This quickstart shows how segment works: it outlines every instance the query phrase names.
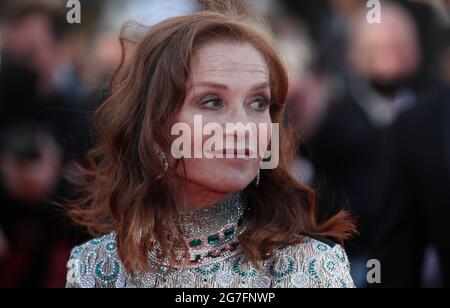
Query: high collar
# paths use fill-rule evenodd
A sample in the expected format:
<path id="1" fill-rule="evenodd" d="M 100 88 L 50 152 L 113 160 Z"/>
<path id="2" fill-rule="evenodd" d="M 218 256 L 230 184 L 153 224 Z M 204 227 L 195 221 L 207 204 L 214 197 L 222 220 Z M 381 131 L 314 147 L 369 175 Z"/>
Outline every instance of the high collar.
<path id="1" fill-rule="evenodd" d="M 208 207 L 200 209 L 191 209 L 183 211 L 177 218 L 177 224 L 183 236 L 188 243 L 193 240 L 203 239 L 207 240 L 208 237 L 218 235 L 222 239 L 224 232 L 231 228 L 237 229 L 241 222 L 246 209 L 246 206 L 240 193 L 233 193 L 226 198 Z"/>
<path id="2" fill-rule="evenodd" d="M 239 243 L 239 237 L 246 231 L 246 225 L 244 221 L 244 215 L 248 206 L 242 197 L 241 193 L 234 193 L 223 200 L 203 209 L 187 210 L 177 215 L 176 220 L 177 225 L 188 249 L 187 255 L 185 251 L 179 250 L 176 257 L 182 267 L 186 266 L 194 268 L 214 264 L 222 261 L 240 252 Z M 161 266 L 169 267 L 167 257 L 161 260 L 157 250 L 151 251 L 149 255 L 152 266 Z"/>

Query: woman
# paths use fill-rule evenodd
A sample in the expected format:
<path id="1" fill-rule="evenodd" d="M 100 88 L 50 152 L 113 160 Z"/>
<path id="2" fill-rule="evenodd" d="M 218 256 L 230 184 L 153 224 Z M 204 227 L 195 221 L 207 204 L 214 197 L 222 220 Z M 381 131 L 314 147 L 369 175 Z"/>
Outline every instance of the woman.
<path id="1" fill-rule="evenodd" d="M 95 235 L 105 235 L 73 250 L 68 266 L 68 287 L 157 287 L 353 287 L 347 257 L 342 247 L 322 238 L 332 238 L 341 243 L 353 233 L 354 227 L 344 212 L 321 224 L 316 219 L 315 194 L 290 175 L 289 167 L 295 153 L 297 139 L 291 130 L 281 125 L 279 139 L 281 147 L 278 168 L 260 171 L 263 155 L 251 156 L 248 144 L 243 150 L 244 156 L 232 149 L 232 157 L 220 158 L 176 158 L 172 128 L 179 123 L 195 131 L 195 117 L 201 116 L 204 124 L 217 123 L 224 128 L 227 123 L 252 123 L 256 136 L 262 124 L 271 125 L 282 122 L 287 93 L 288 78 L 281 59 L 270 40 L 235 14 L 205 11 L 191 15 L 170 19 L 151 28 L 140 43 L 133 57 L 114 84 L 111 98 L 98 110 L 98 128 L 102 143 L 90 156 L 90 167 L 81 178 L 82 197 L 72 208 L 71 215 Z M 258 144 L 264 151 L 272 147 L 270 137 Z M 198 152 L 197 141 L 183 146 Z M 207 134 L 202 134 L 200 148 L 208 143 Z M 227 152 L 228 147 L 215 147 L 216 152 Z"/>

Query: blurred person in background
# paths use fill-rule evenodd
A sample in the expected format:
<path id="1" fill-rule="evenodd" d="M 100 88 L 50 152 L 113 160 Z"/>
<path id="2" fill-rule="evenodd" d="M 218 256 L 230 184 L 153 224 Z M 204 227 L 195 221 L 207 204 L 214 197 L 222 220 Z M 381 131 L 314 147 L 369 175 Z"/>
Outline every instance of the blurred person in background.
<path id="1" fill-rule="evenodd" d="M 448 261 L 450 257 L 450 228 L 448 221 L 450 210 L 450 93 L 448 89 L 431 96 L 426 103 L 419 105 L 401 117 L 388 132 L 384 148 L 380 180 L 383 185 L 376 203 L 378 207 L 374 218 L 377 222 L 377 231 L 375 237 L 373 256 L 381 261 L 382 269 L 382 287 L 407 287 L 436 286 L 450 287 L 450 267 Z M 437 253 L 437 259 L 430 258 L 430 245 Z M 440 270 L 435 277 L 431 269 Z"/>
<path id="2" fill-rule="evenodd" d="M 308 33 L 315 46 L 314 53 L 316 59 L 314 64 L 319 71 L 325 72 L 332 78 L 334 83 L 339 83 L 342 73 L 346 68 L 347 64 L 344 60 L 348 28 L 350 27 L 348 23 L 362 8 L 362 1 L 358 0 L 323 0 L 309 1 L 281 0 L 281 3 L 285 4 L 288 12 L 295 15 L 301 20 L 305 29 Z"/>
<path id="3" fill-rule="evenodd" d="M 9 247 L 9 253 L 0 260 L 0 287 L 22 287 L 63 286 L 65 277 L 65 257 L 73 243 L 68 233 L 61 215 L 52 207 L 48 199 L 53 194 L 64 196 L 67 188 L 61 180 L 62 172 L 71 162 L 80 158 L 85 150 L 87 131 L 87 122 L 80 112 L 79 93 L 71 55 L 66 40 L 68 32 L 64 11 L 59 7 L 54 7 L 47 2 L 33 1 L 15 1 L 9 3 L 2 12 L 2 34 L 0 75 L 0 227 L 4 233 L 4 246 Z"/>
<path id="4" fill-rule="evenodd" d="M 353 272 L 357 285 L 366 286 L 366 263 L 370 258 L 373 237 L 377 232 L 376 207 L 381 184 L 378 178 L 381 162 L 380 154 L 383 150 L 382 143 L 386 131 L 402 113 L 414 107 L 420 96 L 439 87 L 438 75 L 448 76 L 445 66 L 438 62 L 442 43 L 449 39 L 441 31 L 448 20 L 448 12 L 443 11 L 441 3 L 421 1 L 382 1 L 382 24 L 368 24 L 366 19 L 367 9 L 364 1 L 352 0 L 338 0 L 307 2 L 284 0 L 291 12 L 296 12 L 313 39 L 316 70 L 327 72 L 319 75 L 322 85 L 319 92 L 326 103 L 314 99 L 313 108 L 305 109 L 308 104 L 304 102 L 315 95 L 296 99 L 292 104 L 291 116 L 297 123 L 297 128 L 304 139 L 309 140 L 309 145 L 301 148 L 301 160 L 314 162 L 313 168 L 300 166 L 300 174 L 308 173 L 308 178 L 313 174 L 313 186 L 322 193 L 322 207 L 332 213 L 347 205 L 358 219 L 361 237 L 350 246 L 350 255 L 353 260 Z M 296 86 L 291 87 L 292 98 L 298 97 L 292 89 L 299 88 L 298 84 L 308 85 L 308 92 L 318 87 L 299 79 Z M 315 117 L 319 126 L 309 125 Z M 305 122 L 305 116 L 309 111 L 318 111 L 308 116 Z M 296 66 L 289 64 L 289 69 Z M 442 63 L 446 63 L 444 55 Z"/>
<path id="5" fill-rule="evenodd" d="M 272 20 L 275 25 L 275 36 L 281 52 L 287 64 L 289 76 L 289 91 L 287 109 L 287 120 L 294 124 L 296 130 L 302 141 L 308 140 L 315 131 L 326 113 L 330 90 L 330 83 L 328 79 L 316 66 L 317 59 L 316 52 L 317 50 L 310 37 L 301 20 L 287 14 L 284 12 L 276 17 L 272 17 Z M 296 176 L 303 182 L 312 184 L 315 173 L 314 167 L 303 151 L 307 149 L 302 148 L 294 164 L 292 167 Z"/>
<path id="6" fill-rule="evenodd" d="M 360 235 L 350 248 L 350 256 L 353 260 L 353 273 L 357 284 L 361 287 L 365 284 L 372 232 L 376 232 L 376 224 L 373 220 L 374 211 L 373 202 L 376 187 L 380 185 L 375 175 L 379 167 L 379 154 L 383 133 L 396 119 L 398 115 L 415 105 L 417 95 L 412 82 L 418 71 L 421 63 L 421 51 L 415 22 L 408 12 L 395 4 L 383 3 L 382 10 L 383 24 L 369 24 L 366 19 L 366 10 L 354 15 L 347 49 L 348 69 L 346 73 L 345 86 L 342 96 L 330 97 L 334 100 L 329 103 L 327 114 L 322 123 L 310 139 L 309 146 L 316 171 L 316 185 L 321 193 L 323 206 L 331 211 L 338 210 L 346 204 L 358 220 Z"/>
<path id="7" fill-rule="evenodd" d="M 125 62 L 128 62 L 134 52 L 136 47 L 136 43 L 148 29 L 148 27 L 168 18 L 195 12 L 198 8 L 196 0 L 167 0 L 163 1 L 133 0 L 126 1 L 120 0 L 104 0 L 95 2 L 89 1 L 90 6 L 97 6 L 97 11 L 95 20 L 90 20 L 87 31 L 91 32 L 89 40 L 85 40 L 82 53 L 84 54 L 82 61 L 82 87 L 97 92 L 98 88 L 103 88 L 102 94 L 98 98 L 94 93 L 93 97 L 97 102 L 97 106 L 103 102 L 108 95 L 109 82 L 115 71 L 120 64 L 122 59 L 122 46 L 125 51 Z M 83 7 L 87 7 L 88 3 L 83 3 Z M 120 35 L 122 42 L 118 38 L 118 32 Z M 88 6 L 85 10 L 89 10 Z"/>
<path id="8" fill-rule="evenodd" d="M 65 95 L 66 99 L 76 96 L 77 84 L 75 70 L 73 66 L 73 57 L 70 44 L 66 41 L 69 27 L 65 19 L 65 12 L 58 2 L 53 1 L 32 1 L 22 0 L 20 1 L 10 1 L 4 13 L 4 25 L 3 52 L 4 56 L 26 66 L 37 74 L 39 94 L 44 95 L 50 94 L 56 90 Z"/>

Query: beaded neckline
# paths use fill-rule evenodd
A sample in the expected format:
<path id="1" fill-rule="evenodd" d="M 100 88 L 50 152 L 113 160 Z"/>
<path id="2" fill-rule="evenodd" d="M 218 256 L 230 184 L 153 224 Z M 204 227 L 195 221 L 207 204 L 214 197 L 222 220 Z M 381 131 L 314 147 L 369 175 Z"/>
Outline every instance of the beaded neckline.
<path id="1" fill-rule="evenodd" d="M 241 193 L 233 193 L 225 199 L 216 203 L 209 207 L 201 209 L 192 209 L 182 212 L 177 218 L 177 224 L 183 236 L 187 239 L 194 239 L 208 235 L 213 235 L 225 232 L 227 227 L 234 227 L 238 225 L 245 212 L 245 206 L 240 194 Z"/>
<path id="2" fill-rule="evenodd" d="M 197 267 L 210 265 L 224 260 L 240 252 L 238 237 L 245 231 L 244 216 L 247 207 L 240 193 L 233 193 L 225 199 L 207 208 L 202 209 L 188 210 L 178 215 L 176 219 L 177 225 L 189 249 L 187 267 Z M 168 267 L 168 261 L 162 262 L 157 255 L 157 251 L 150 253 L 150 258 L 151 264 L 155 265 L 160 264 Z M 180 251 L 179 257 L 181 260 L 184 253 Z"/>

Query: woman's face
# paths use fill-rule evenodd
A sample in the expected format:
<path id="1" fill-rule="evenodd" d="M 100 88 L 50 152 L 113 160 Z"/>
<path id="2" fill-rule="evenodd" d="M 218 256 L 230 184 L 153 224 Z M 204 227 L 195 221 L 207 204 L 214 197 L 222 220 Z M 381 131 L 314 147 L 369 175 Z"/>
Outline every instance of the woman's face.
<path id="1" fill-rule="evenodd" d="M 187 96 L 181 111 L 176 118 L 176 123 L 183 123 L 190 128 L 192 134 L 191 143 L 192 153 L 196 152 L 202 154 L 200 158 L 185 158 L 186 176 L 189 185 L 218 193 L 226 194 L 243 190 L 255 179 L 261 164 L 261 155 L 259 151 L 253 152 L 252 142 L 256 142 L 259 149 L 267 149 L 270 139 L 260 128 L 265 126 L 271 128 L 270 104 L 271 98 L 269 70 L 264 58 L 252 45 L 243 43 L 216 42 L 207 44 L 199 49 L 191 64 L 191 74 L 187 89 Z M 200 136 L 200 141 L 194 142 L 194 135 L 200 124 L 194 122 L 194 117 L 198 120 L 201 116 L 203 128 L 221 126 L 223 131 L 219 137 L 223 140 L 223 146 L 218 143 L 212 145 L 211 140 L 212 136 L 203 132 Z M 216 153 L 223 153 L 225 158 L 206 158 L 208 147 Z M 227 125 L 235 125 L 240 123 L 247 127 L 243 130 L 227 129 Z M 180 166 L 179 174 L 184 175 L 183 171 Z"/>

